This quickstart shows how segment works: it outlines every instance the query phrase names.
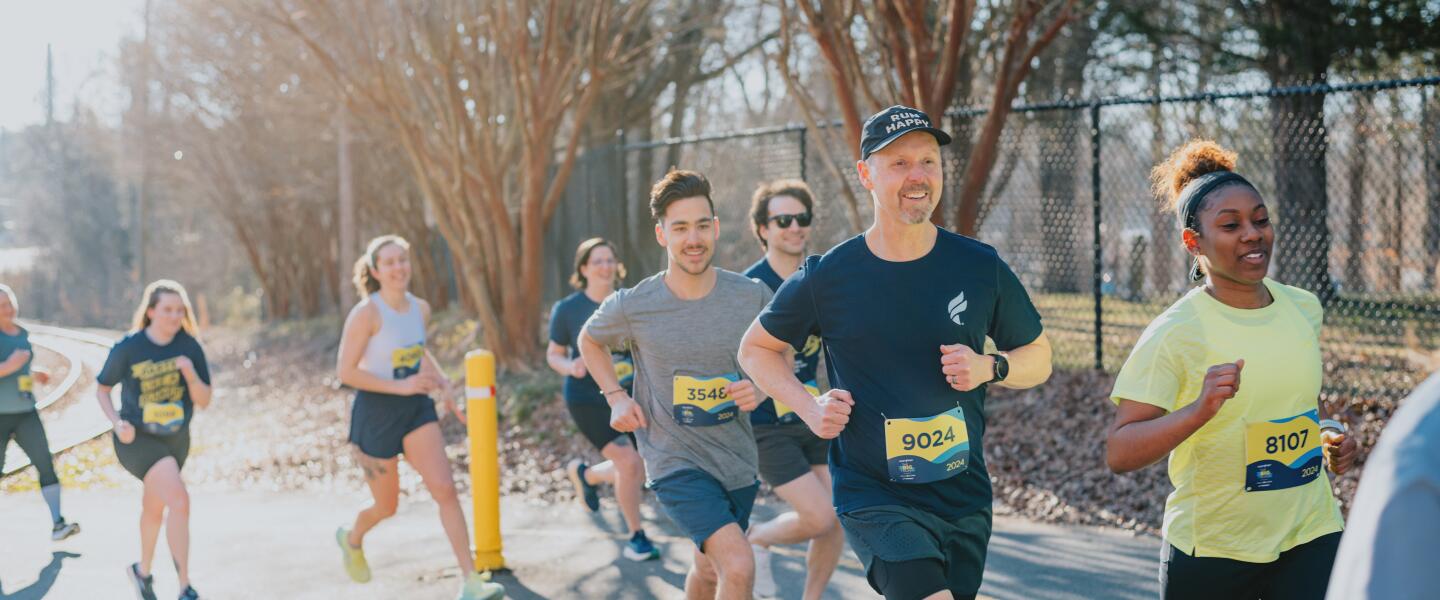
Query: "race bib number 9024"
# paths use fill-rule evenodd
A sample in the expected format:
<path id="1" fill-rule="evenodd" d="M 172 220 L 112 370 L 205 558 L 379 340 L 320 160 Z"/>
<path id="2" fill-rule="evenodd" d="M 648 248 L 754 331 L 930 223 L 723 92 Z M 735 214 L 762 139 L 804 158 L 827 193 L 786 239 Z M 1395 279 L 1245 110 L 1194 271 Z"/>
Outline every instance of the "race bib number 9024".
<path id="1" fill-rule="evenodd" d="M 969 448 L 968 434 L 962 409 L 957 406 L 951 410 L 929 417 L 906 419 L 886 419 L 885 424 L 886 454 L 889 477 L 893 482 L 920 484 L 946 479 L 962 472 L 968 467 Z"/>

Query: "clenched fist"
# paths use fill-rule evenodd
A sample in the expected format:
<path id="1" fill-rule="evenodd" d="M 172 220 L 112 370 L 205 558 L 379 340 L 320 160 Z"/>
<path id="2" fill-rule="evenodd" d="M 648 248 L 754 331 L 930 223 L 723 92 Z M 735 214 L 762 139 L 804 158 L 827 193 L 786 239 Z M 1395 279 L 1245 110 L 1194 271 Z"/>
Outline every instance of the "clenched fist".
<path id="1" fill-rule="evenodd" d="M 639 405 L 626 392 L 622 390 L 612 394 L 614 401 L 611 406 L 610 426 L 618 432 L 632 432 L 647 425 L 645 416 Z"/>
<path id="2" fill-rule="evenodd" d="M 737 407 L 742 411 L 747 412 L 751 412 L 757 408 L 760 402 L 760 396 L 756 393 L 756 389 L 752 382 L 742 379 L 737 381 L 729 383 L 725 388 L 725 392 L 729 398 L 736 403 Z"/>
<path id="3" fill-rule="evenodd" d="M 854 402 L 851 394 L 847 391 L 839 389 L 832 389 L 815 398 L 815 411 L 802 415 L 802 419 L 818 437 L 825 439 L 834 439 L 841 433 L 848 423 Z"/>
<path id="4" fill-rule="evenodd" d="M 977 353 L 965 344 L 940 345 L 942 371 L 946 377 L 946 381 L 955 390 L 965 392 L 973 390 L 994 379 L 994 357 Z"/>
<path id="5" fill-rule="evenodd" d="M 1226 363 L 1213 366 L 1209 368 L 1205 376 L 1200 394 L 1196 401 L 1197 411 L 1207 422 L 1216 415 L 1227 400 L 1234 397 L 1240 388 L 1241 374 L 1244 364 L 1244 360 L 1240 359 L 1232 363 Z"/>

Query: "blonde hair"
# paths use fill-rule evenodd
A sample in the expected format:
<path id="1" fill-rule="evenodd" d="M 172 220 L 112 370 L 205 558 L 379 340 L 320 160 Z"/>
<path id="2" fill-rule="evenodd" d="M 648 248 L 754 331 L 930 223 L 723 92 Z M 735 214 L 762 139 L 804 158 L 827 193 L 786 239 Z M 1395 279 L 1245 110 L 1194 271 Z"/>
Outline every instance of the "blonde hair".
<path id="1" fill-rule="evenodd" d="M 393 244 L 408 252 L 410 248 L 409 242 L 400 236 L 391 234 L 377 237 L 371 240 L 367 245 L 366 252 L 354 264 L 352 281 L 361 300 L 380 290 L 380 283 L 371 271 L 376 268 L 378 252 L 386 246 Z"/>
<path id="2" fill-rule="evenodd" d="M 165 279 L 161 279 L 148 284 L 142 296 L 142 300 L 132 319 L 132 330 L 139 331 L 148 327 L 152 323 L 147 311 L 156 307 L 162 294 L 175 294 L 180 298 L 184 308 L 184 316 L 182 320 L 182 329 L 192 337 L 198 339 L 199 334 L 190 300 L 184 287 L 176 281 Z"/>
<path id="3" fill-rule="evenodd" d="M 17 297 L 12 288 L 4 284 L 0 284 L 0 294 L 7 296 L 14 309 L 18 312 L 19 306 Z"/>

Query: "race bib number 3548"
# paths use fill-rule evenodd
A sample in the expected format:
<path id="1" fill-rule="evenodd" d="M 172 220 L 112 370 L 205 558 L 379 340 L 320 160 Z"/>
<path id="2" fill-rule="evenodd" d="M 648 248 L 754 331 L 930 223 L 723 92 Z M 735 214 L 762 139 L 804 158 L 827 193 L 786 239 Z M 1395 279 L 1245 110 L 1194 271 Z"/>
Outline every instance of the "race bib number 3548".
<path id="1" fill-rule="evenodd" d="M 1295 416 L 1276 420 L 1247 423 L 1245 434 L 1245 491 L 1250 492 L 1278 490 L 1301 486 L 1318 478 L 1322 463 L 1318 411 L 1312 410 Z"/>
<path id="2" fill-rule="evenodd" d="M 673 380 L 673 415 L 678 423 L 685 426 L 700 427 L 719 425 L 733 421 L 738 413 L 738 407 L 726 392 L 726 387 L 739 379 L 738 374 L 729 374 L 711 377 L 684 375 L 676 375 Z"/>
<path id="3" fill-rule="evenodd" d="M 968 467 L 969 445 L 963 410 L 957 406 L 951 410 L 929 417 L 906 419 L 886 419 L 885 424 L 886 454 L 889 477 L 893 482 L 920 484 L 946 479 L 962 472 Z"/>

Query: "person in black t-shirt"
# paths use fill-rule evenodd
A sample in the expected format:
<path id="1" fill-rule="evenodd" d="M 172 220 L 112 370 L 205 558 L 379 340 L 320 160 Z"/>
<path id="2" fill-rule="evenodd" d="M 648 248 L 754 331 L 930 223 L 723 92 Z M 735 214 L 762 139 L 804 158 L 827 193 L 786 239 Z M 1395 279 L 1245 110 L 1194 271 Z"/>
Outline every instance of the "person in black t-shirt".
<path id="1" fill-rule="evenodd" d="M 624 276 L 624 268 L 617 258 L 613 245 L 603 238 L 592 238 L 581 243 L 577 249 L 574 270 L 569 283 L 578 290 L 555 304 L 551 315 L 546 363 L 564 378 L 563 395 L 566 407 L 580 432 L 608 460 L 589 466 L 578 458 L 567 464 L 567 472 L 579 498 L 591 512 L 599 511 L 598 484 L 612 484 L 631 538 L 622 552 L 630 560 L 641 561 L 659 558 L 659 553 L 643 531 L 640 504 L 645 478 L 644 463 L 635 447 L 633 435 L 616 431 L 610 425 L 610 408 L 579 354 L 578 338 L 585 323 Z M 628 391 L 632 385 L 635 369 L 629 351 L 612 352 L 619 384 Z"/>
<path id="2" fill-rule="evenodd" d="M 759 597 L 775 596 L 777 589 L 772 572 L 769 548 L 774 545 L 808 542 L 807 573 L 803 599 L 816 600 L 822 596 L 843 551 L 844 539 L 832 504 L 830 474 L 826 466 L 829 440 L 817 437 L 789 407 L 766 399 L 750 415 L 759 454 L 759 474 L 794 510 L 753 526 L 748 533 L 756 561 L 755 593 Z M 753 231 L 765 255 L 744 273 L 776 290 L 801 264 L 815 211 L 811 189 L 801 180 L 781 180 L 760 184 L 752 198 L 751 216 Z M 820 393 L 816 376 L 822 345 L 818 336 L 810 335 L 803 344 L 792 349 L 795 376 L 816 394 Z"/>
<path id="3" fill-rule="evenodd" d="M 190 444 L 189 425 L 195 409 L 209 407 L 212 396 L 208 363 L 199 341 L 192 308 L 183 286 L 171 280 L 159 280 L 148 285 L 134 317 L 132 331 L 113 347 L 97 378 L 97 396 L 101 409 L 113 425 L 112 440 L 119 463 L 144 484 L 144 492 L 140 525 L 141 560 L 129 566 L 127 574 L 140 597 L 154 600 L 152 561 L 160 529 L 163 523 L 183 599 L 199 597 L 189 579 L 189 495 L 180 473 L 186 461 Z M 121 385 L 120 411 L 116 412 L 111 393 L 115 385 Z"/>
<path id="4" fill-rule="evenodd" d="M 1048 379 L 1052 355 L 1038 314 L 1017 277 L 989 245 L 935 227 L 929 219 L 943 192 L 940 147 L 951 139 L 918 110 L 897 105 L 872 116 L 865 124 L 857 170 L 862 184 L 870 191 L 876 220 L 865 233 L 840 244 L 821 257 L 812 257 L 781 286 L 770 305 L 753 323 L 740 347 L 741 364 L 766 394 L 792 408 L 819 437 L 834 438 L 829 458 L 840 525 L 864 565 L 872 588 L 890 598 L 974 598 L 980 586 L 991 525 L 992 493 L 982 450 L 985 393 L 988 384 L 1027 389 Z M 796 378 L 784 354 L 817 333 L 823 340 L 831 390 L 815 398 Z M 1001 352 L 985 354 L 987 337 Z"/>

